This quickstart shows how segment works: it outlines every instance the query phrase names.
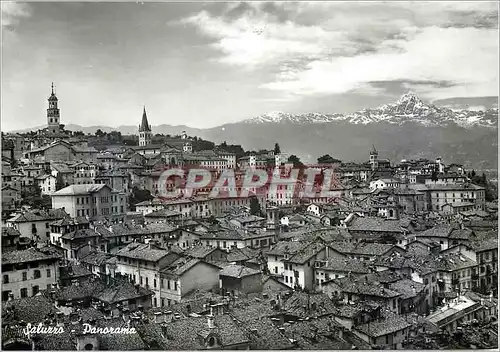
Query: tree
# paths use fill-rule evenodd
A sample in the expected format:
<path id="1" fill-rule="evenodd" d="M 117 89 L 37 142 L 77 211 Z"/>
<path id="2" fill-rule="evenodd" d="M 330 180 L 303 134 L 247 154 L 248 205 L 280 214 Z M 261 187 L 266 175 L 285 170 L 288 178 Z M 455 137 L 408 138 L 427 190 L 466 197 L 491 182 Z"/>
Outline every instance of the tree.
<path id="1" fill-rule="evenodd" d="M 342 161 L 334 158 L 329 155 L 329 154 L 325 154 L 317 159 L 318 164 L 330 164 L 339 163 Z"/>
<path id="2" fill-rule="evenodd" d="M 274 150 L 274 154 L 277 155 L 281 154 L 281 152 L 280 147 L 278 143 L 275 143 Z"/>
<path id="3" fill-rule="evenodd" d="M 250 201 L 250 211 L 251 215 L 260 216 L 262 215 L 261 207 L 259 202 L 257 198 L 256 197 L 252 197 Z"/>
<path id="4" fill-rule="evenodd" d="M 134 186 L 132 190 L 132 193 L 129 198 L 129 203 L 132 207 L 133 206 L 138 203 L 145 201 L 147 201 L 153 199 L 153 197 L 150 192 L 151 191 L 147 190 L 139 189 L 138 187 Z"/>
<path id="5" fill-rule="evenodd" d="M 472 179 L 473 178 L 477 175 L 476 174 L 475 170 L 472 170 L 471 175 Z"/>
<path id="6" fill-rule="evenodd" d="M 431 178 L 431 180 L 435 182 L 438 181 L 438 173 L 435 169 L 432 173 Z"/>
<path id="7" fill-rule="evenodd" d="M 296 167 L 302 167 L 303 165 L 303 164 L 300 160 L 296 155 L 290 155 L 289 159 L 288 157 L 288 162 L 293 163 L 293 166 Z"/>
<path id="8" fill-rule="evenodd" d="M 56 177 L 56 183 L 55 188 L 56 186 L 56 192 L 65 187 L 65 184 L 61 173 L 59 172 Z"/>
<path id="9" fill-rule="evenodd" d="M 486 186 L 487 184 L 487 179 L 485 173 L 483 172 L 481 176 L 481 185 Z"/>
<path id="10" fill-rule="evenodd" d="M 97 129 L 96 133 L 95 131 L 95 136 L 98 137 L 102 137 L 106 134 L 100 129 Z"/>

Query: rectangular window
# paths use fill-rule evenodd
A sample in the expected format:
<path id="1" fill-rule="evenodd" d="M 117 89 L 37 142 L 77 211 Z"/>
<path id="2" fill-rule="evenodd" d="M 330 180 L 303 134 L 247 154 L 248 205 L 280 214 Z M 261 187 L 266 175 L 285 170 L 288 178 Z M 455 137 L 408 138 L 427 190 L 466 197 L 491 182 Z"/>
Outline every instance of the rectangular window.
<path id="1" fill-rule="evenodd" d="M 167 287 L 170 291 L 171 288 L 171 285 L 170 280 L 167 280 Z"/>
<path id="2" fill-rule="evenodd" d="M 22 275 L 22 279 L 23 281 L 27 281 L 27 272 L 23 272 Z"/>
<path id="3" fill-rule="evenodd" d="M 174 290 L 177 291 L 178 287 L 177 281 L 174 281 Z"/>
<path id="4" fill-rule="evenodd" d="M 51 277 L 51 270 L 49 269 L 46 270 L 46 275 L 48 278 Z"/>
<path id="5" fill-rule="evenodd" d="M 27 288 L 23 288 L 20 290 L 20 294 L 21 298 L 26 298 L 28 296 L 27 292 Z"/>

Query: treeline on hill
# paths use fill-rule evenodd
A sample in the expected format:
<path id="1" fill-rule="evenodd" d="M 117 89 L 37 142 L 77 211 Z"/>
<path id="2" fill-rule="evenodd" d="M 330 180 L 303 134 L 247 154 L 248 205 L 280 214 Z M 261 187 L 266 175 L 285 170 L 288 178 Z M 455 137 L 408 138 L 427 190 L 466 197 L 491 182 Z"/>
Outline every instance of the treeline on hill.
<path id="1" fill-rule="evenodd" d="M 498 192 L 497 185 L 493 183 L 488 181 L 485 173 L 484 172 L 480 175 L 476 174 L 475 170 L 474 170 L 467 172 L 467 176 L 471 181 L 472 183 L 483 187 L 485 188 L 485 200 L 488 202 L 496 200 L 498 197 Z"/>

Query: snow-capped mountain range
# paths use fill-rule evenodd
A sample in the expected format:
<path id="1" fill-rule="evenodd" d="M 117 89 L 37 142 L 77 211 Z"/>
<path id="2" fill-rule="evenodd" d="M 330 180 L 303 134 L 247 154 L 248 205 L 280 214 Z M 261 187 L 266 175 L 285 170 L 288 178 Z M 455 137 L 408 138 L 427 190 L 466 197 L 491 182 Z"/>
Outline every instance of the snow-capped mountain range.
<path id="1" fill-rule="evenodd" d="M 383 105 L 375 109 L 366 109 L 350 114 L 328 114 L 316 113 L 294 114 L 282 112 L 273 112 L 265 114 L 245 120 L 244 123 L 257 124 L 267 124 L 290 123 L 295 124 L 324 123 L 342 121 L 353 124 L 368 124 L 382 122 L 400 125 L 409 122 L 419 123 L 428 126 L 443 126 L 453 123 L 463 127 L 480 126 L 494 128 L 498 128 L 498 109 L 490 109 L 482 111 L 462 110 L 454 110 L 424 103 L 415 93 L 410 92 L 401 96 L 395 103 Z"/>

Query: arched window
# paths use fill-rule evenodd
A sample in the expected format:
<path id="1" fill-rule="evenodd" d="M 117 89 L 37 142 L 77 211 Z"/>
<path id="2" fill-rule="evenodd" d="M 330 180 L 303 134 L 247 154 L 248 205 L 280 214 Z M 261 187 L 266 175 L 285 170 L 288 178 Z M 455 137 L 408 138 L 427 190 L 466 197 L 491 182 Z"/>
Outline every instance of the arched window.
<path id="1" fill-rule="evenodd" d="M 94 348 L 94 346 L 90 343 L 89 343 L 85 345 L 84 348 L 86 350 L 93 350 Z"/>

